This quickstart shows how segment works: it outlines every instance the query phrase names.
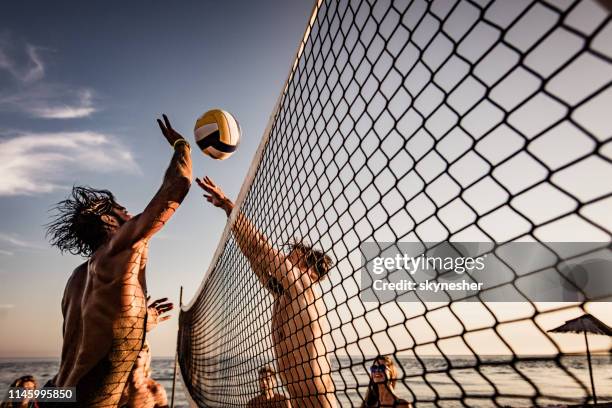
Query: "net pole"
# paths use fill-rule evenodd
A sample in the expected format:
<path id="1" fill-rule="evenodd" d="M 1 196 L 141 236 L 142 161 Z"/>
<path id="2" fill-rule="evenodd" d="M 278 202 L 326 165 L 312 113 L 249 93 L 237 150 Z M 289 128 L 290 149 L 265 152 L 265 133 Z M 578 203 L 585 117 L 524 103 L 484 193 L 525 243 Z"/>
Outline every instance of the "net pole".
<path id="1" fill-rule="evenodd" d="M 597 399 L 594 381 L 592 366 L 590 350 L 589 346 L 588 339 L 587 331 L 584 331 L 584 334 L 587 354 L 588 366 L 592 393 L 594 405 L 597 405 Z"/>
<path id="2" fill-rule="evenodd" d="M 179 328 L 177 324 L 177 344 L 175 354 L 173 374 L 172 387 L 172 391 L 170 407 L 174 408 L 174 400 L 176 384 L 178 361 L 179 338 Z M 182 306 L 183 286 L 180 286 L 179 299 L 179 311 Z"/>

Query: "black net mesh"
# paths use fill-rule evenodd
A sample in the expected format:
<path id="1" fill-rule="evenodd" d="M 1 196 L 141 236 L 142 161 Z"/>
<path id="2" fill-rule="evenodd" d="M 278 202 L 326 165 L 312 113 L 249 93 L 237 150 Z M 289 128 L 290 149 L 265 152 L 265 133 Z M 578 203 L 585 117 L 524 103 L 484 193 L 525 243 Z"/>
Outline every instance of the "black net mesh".
<path id="1" fill-rule="evenodd" d="M 612 104 L 612 25 L 607 4 L 591 1 L 322 1 L 317 5 L 285 89 L 239 204 L 240 210 L 276 249 L 292 239 L 304 239 L 330 255 L 336 263 L 311 295 L 318 308 L 278 318 L 279 298 L 261 284 L 232 234 L 226 234 L 198 294 L 181 314 L 178 347 L 181 372 L 191 397 L 199 406 L 243 406 L 259 394 L 258 370 L 269 365 L 277 371 L 275 391 L 301 406 L 361 406 L 368 390 L 369 369 L 376 354 L 390 356 L 397 370 L 396 395 L 419 406 L 525 406 L 580 403 L 590 400 L 591 389 L 585 359 L 569 356 L 569 352 L 584 352 L 584 342 L 566 343 L 566 339 L 547 332 L 555 323 L 588 312 L 601 318 L 603 303 L 495 303 L 363 302 L 360 296 L 361 242 L 516 241 L 599 241 L 609 251 L 612 202 L 612 127 L 609 115 Z M 600 401 L 612 398 L 609 376 L 610 343 L 594 343 L 593 368 Z M 273 319 L 299 321 L 281 335 L 294 335 L 305 325 L 320 324 L 321 335 L 297 343 L 284 354 Z M 325 363 L 330 363 L 334 394 L 324 394 L 326 374 Z M 293 353 L 301 354 L 300 361 L 286 359 Z M 301 371 L 299 381 L 289 370 Z"/>

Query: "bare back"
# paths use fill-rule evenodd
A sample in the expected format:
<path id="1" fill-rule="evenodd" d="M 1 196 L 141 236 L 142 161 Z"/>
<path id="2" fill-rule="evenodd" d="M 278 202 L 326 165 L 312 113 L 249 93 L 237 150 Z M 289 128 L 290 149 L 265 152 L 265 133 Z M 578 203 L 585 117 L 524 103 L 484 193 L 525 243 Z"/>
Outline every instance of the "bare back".
<path id="1" fill-rule="evenodd" d="M 280 375 L 292 398 L 292 405 L 309 408 L 322 407 L 335 407 L 336 403 L 330 365 L 322 337 L 328 325 L 323 300 L 318 298 L 311 285 L 305 287 L 300 282 L 283 291 L 281 295 L 276 295 L 273 311 L 272 322 L 272 333 Z M 302 274 L 298 267 L 293 266 L 295 274 Z"/>
<path id="2" fill-rule="evenodd" d="M 61 367 L 55 381 L 56 386 L 76 386 L 79 400 L 95 406 L 116 406 L 120 398 L 124 386 L 144 341 L 146 308 L 145 268 L 147 259 L 147 241 L 141 241 L 129 249 L 108 257 L 103 247 L 94 254 L 89 262 L 76 269 L 68 283 L 64 295 L 63 303 L 64 321 L 64 342 Z"/>

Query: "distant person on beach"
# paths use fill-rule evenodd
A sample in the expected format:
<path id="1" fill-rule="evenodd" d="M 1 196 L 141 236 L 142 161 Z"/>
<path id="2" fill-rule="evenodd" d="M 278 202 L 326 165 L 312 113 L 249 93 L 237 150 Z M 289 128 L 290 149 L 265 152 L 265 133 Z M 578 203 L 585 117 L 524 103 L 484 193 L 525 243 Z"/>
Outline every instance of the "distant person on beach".
<path id="1" fill-rule="evenodd" d="M 29 390 L 36 390 L 38 386 L 37 382 L 34 376 L 30 375 L 24 375 L 11 383 L 10 388 L 23 388 Z M 17 402 L 3 402 L 0 404 L 0 408 L 38 408 L 39 406 L 35 400 L 26 398 L 21 401 Z"/>
<path id="2" fill-rule="evenodd" d="M 151 361 L 152 356 L 148 342 L 145 341 L 144 345 L 138 356 L 135 364 L 129 376 L 118 407 L 125 408 L 161 408 L 168 407 L 168 401 L 166 392 L 163 386 L 152 378 Z M 173 309 L 173 305 L 166 297 L 153 302 L 148 306 L 146 331 L 148 333 L 156 327 L 158 323 L 168 320 L 172 316 L 165 314 Z"/>
<path id="3" fill-rule="evenodd" d="M 332 264 L 331 257 L 300 242 L 292 244 L 288 255 L 276 249 L 245 215 L 239 212 L 232 228 L 234 238 L 263 286 L 273 295 L 275 299 L 272 314 L 272 337 L 281 380 L 289 392 L 292 405 L 301 408 L 336 407 L 335 390 L 331 370 L 322 336 L 328 326 L 324 304 L 314 287 L 326 276 Z M 207 177 L 201 180 L 197 179 L 198 185 L 206 191 L 205 198 L 214 205 L 223 209 L 229 217 L 234 205 L 214 182 Z"/>
<path id="4" fill-rule="evenodd" d="M 370 368 L 370 380 L 365 399 L 361 407 L 364 408 L 384 407 L 403 408 L 412 408 L 412 405 L 407 401 L 398 397 L 394 391 L 398 376 L 396 367 L 391 357 L 387 356 L 377 356 Z"/>
<path id="5" fill-rule="evenodd" d="M 157 120 L 161 130 L 174 152 L 160 188 L 142 213 L 132 217 L 116 200 L 110 191 L 74 186 L 70 197 L 56 206 L 58 216 L 47 226 L 51 244 L 63 251 L 86 257 L 87 261 L 76 268 L 66 286 L 62 302 L 63 324 L 63 345 L 59 372 L 47 386 L 76 387 L 77 402 L 83 406 L 117 406 L 129 375 L 144 344 L 147 308 L 146 301 L 146 267 L 149 241 L 174 214 L 190 188 L 192 175 L 189 143 L 173 128 L 164 114 L 164 122 Z"/>
<path id="6" fill-rule="evenodd" d="M 275 389 L 277 388 L 276 373 L 274 369 L 268 365 L 259 370 L 258 374 L 259 378 L 260 395 L 250 400 L 247 405 L 247 408 L 291 408 L 291 405 L 288 399 L 282 395 L 275 393 Z"/>

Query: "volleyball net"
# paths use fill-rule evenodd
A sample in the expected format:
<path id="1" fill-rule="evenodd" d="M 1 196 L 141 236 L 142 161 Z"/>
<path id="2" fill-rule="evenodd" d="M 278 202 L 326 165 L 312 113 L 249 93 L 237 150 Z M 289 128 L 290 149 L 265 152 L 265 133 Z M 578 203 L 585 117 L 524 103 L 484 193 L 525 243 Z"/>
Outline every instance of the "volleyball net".
<path id="1" fill-rule="evenodd" d="M 306 318 L 320 321 L 324 351 L 305 340 L 293 349 L 307 359 L 326 358 L 330 365 L 337 406 L 361 406 L 368 389 L 371 365 L 376 355 L 390 356 L 398 369 L 394 393 L 418 406 L 539 406 L 553 404 L 578 404 L 590 401 L 592 392 L 585 360 L 569 354 L 585 352 L 584 337 L 549 333 L 558 324 L 586 313 L 605 319 L 612 287 L 580 282 L 582 268 L 568 274 L 566 260 L 609 259 L 612 224 L 612 120 L 612 25 L 605 1 L 340 1 L 322 0 L 316 5 L 294 63 L 237 202 L 230 224 L 242 213 L 279 251 L 291 239 L 304 239 L 333 258 L 334 265 L 312 291 L 325 312 Z M 279 308 L 271 291 L 260 283 L 228 225 L 196 297 L 180 312 L 178 350 L 181 374 L 192 399 L 202 407 L 244 406 L 261 392 L 257 371 L 268 365 L 277 371 L 275 392 L 291 399 L 288 370 L 296 369 L 280 354 L 278 333 L 273 333 L 273 319 L 289 321 L 302 314 L 275 316 Z M 366 267 L 374 259 L 409 244 L 426 253 L 442 242 L 460 252 L 474 243 L 504 268 L 484 289 L 458 296 L 443 289 L 430 298 L 423 292 L 397 289 L 379 292 L 366 285 L 374 277 Z M 611 345 L 607 337 L 591 338 L 594 378 L 600 401 L 612 398 L 612 388 L 605 378 Z M 504 244 L 518 241 L 542 247 L 551 258 L 531 268 L 503 257 Z M 578 298 L 539 297 L 543 287 L 520 284 L 526 275 L 544 272 L 560 287 L 577 288 Z M 572 246 L 565 253 L 559 249 L 559 241 Z"/>

